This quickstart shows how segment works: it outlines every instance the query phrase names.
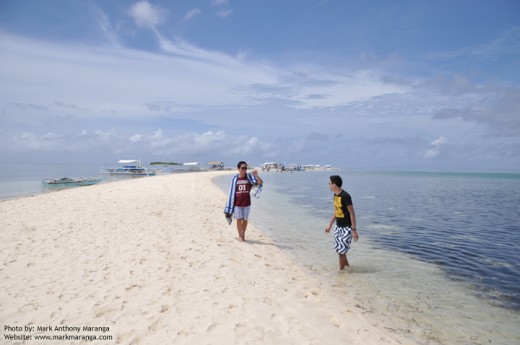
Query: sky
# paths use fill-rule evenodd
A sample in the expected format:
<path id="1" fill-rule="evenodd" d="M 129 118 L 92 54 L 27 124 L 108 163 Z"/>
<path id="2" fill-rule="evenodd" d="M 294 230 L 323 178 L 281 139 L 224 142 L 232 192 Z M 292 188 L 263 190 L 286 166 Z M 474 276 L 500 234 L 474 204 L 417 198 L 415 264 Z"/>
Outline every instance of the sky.
<path id="1" fill-rule="evenodd" d="M 183 0 L 118 0 L 0 0 L 0 160 L 4 162 L 115 163 L 121 159 L 138 159 L 142 161 L 193 162 L 224 161 L 228 167 L 243 159 L 254 166 L 271 160 L 288 164 L 328 164 L 353 169 L 450 171 L 520 171 L 520 1 L 516 0 L 366 0 Z"/>

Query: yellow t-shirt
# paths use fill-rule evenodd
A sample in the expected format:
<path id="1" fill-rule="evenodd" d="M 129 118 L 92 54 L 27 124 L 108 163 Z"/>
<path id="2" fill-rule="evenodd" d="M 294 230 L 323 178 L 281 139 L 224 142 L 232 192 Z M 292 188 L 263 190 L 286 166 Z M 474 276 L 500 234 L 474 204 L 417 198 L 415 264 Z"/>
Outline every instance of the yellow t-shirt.
<path id="1" fill-rule="evenodd" d="M 334 205 L 336 220 L 336 225 L 340 227 L 346 227 L 346 226 L 350 227 L 351 223 L 350 214 L 347 207 L 352 205 L 352 200 L 350 195 L 346 192 L 343 189 L 339 195 L 334 194 Z"/>

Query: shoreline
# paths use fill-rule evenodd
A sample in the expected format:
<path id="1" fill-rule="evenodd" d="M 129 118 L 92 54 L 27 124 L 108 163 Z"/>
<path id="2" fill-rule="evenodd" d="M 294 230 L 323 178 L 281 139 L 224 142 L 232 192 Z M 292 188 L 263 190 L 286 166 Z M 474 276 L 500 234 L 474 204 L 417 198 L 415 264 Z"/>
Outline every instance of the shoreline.
<path id="1" fill-rule="evenodd" d="M 255 201 L 252 214 L 252 222 L 259 230 L 282 248 L 285 255 L 319 281 L 325 289 L 332 290 L 349 299 L 358 297 L 356 307 L 364 313 L 373 313 L 390 316 L 378 321 L 379 326 L 408 336 L 413 339 L 422 339 L 426 343 L 460 344 L 475 343 L 508 344 L 520 340 L 515 327 L 520 320 L 518 311 L 493 304 L 470 285 L 448 276 L 440 266 L 417 259 L 401 252 L 382 247 L 364 234 L 362 241 L 356 242 L 348 256 L 352 264 L 347 275 L 337 275 L 337 256 L 332 249 L 331 237 L 323 234 L 323 223 L 329 220 L 330 212 L 311 213 L 306 203 L 296 205 L 292 195 L 275 192 L 279 186 L 270 181 L 268 175 L 262 175 L 267 187 L 259 202 Z M 372 223 L 370 216 L 361 214 L 360 221 L 365 232 L 378 232 L 379 223 Z M 218 178 L 221 190 L 225 190 L 224 179 Z"/>
<path id="2" fill-rule="evenodd" d="M 4 325 L 23 328 L 8 334 L 31 335 L 23 331 L 25 326 L 109 327 L 106 332 L 79 332 L 80 336 L 111 336 L 101 344 L 211 343 L 216 344 L 289 344 L 294 343 L 317 344 L 341 342 L 356 344 L 445 344 L 434 330 L 426 328 L 414 313 L 406 320 L 394 320 L 392 310 L 380 311 L 395 305 L 392 298 L 367 288 L 360 273 L 337 275 L 333 281 L 325 282 L 289 258 L 282 245 L 272 239 L 253 221 L 249 224 L 245 243 L 238 242 L 235 224 L 228 225 L 222 213 L 227 195 L 212 181 L 217 176 L 234 174 L 229 171 L 174 174 L 144 179 L 133 179 L 24 197 L 0 202 L 0 219 L 5 228 L 0 234 L 0 278 L 2 290 L 0 320 Z M 63 335 L 63 333 L 40 330 L 39 335 Z M 68 343 L 61 340 L 44 342 L 48 344 Z M 369 254 L 364 254 L 363 261 L 370 262 Z"/>
<path id="3" fill-rule="evenodd" d="M 226 344 L 239 343 L 299 343 L 316 344 L 346 341 L 355 344 L 379 343 L 390 344 L 411 344 L 419 342 L 376 327 L 378 317 L 372 314 L 369 320 L 356 309 L 354 300 L 337 311 L 336 294 L 323 290 L 318 282 L 288 260 L 280 249 L 266 236 L 259 233 L 252 223 L 248 229 L 248 242 L 237 242 L 235 229 L 227 225 L 222 214 L 225 196 L 211 181 L 211 177 L 220 173 L 187 173 L 92 186 L 0 202 L 0 217 L 5 228 L 0 234 L 2 297 L 1 322 L 13 329 L 12 334 L 22 336 L 60 336 L 60 332 L 38 331 L 31 334 L 15 330 L 41 326 L 109 327 L 106 333 L 79 332 L 81 336 L 109 336 L 113 338 L 100 343 L 117 344 L 139 344 L 162 343 L 189 344 L 207 342 Z M 64 340 L 48 340 L 46 344 L 64 344 Z"/>

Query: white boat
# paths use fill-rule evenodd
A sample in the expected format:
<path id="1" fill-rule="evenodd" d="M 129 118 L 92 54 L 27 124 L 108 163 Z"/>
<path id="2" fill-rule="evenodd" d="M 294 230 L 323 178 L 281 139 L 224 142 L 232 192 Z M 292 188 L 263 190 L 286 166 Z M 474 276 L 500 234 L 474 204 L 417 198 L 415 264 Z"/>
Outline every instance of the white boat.
<path id="1" fill-rule="evenodd" d="M 266 162 L 261 165 L 261 167 L 262 171 L 266 171 L 268 172 L 272 170 L 279 171 L 284 171 L 285 169 L 284 165 L 282 163 L 278 162 Z"/>
<path id="2" fill-rule="evenodd" d="M 301 165 L 295 164 L 290 164 L 286 166 L 285 170 L 288 171 L 302 171 L 303 169 Z"/>
<path id="3" fill-rule="evenodd" d="M 112 168 L 106 169 L 106 173 L 114 175 L 118 175 L 141 176 L 151 176 L 156 175 L 156 170 L 148 169 L 141 166 L 139 160 L 119 160 L 118 163 L 120 164 L 124 164 L 123 166 L 116 168 Z"/>
<path id="4" fill-rule="evenodd" d="M 101 182 L 101 178 L 72 178 L 64 177 L 60 179 L 54 179 L 46 178 L 42 179 L 42 183 L 45 187 L 54 188 L 62 188 L 75 187 L 92 185 Z"/>
<path id="5" fill-rule="evenodd" d="M 332 165 L 303 165 L 302 167 L 304 171 L 333 171 L 340 170 L 340 168 L 331 166 Z"/>
<path id="6" fill-rule="evenodd" d="M 210 165 L 210 170 L 224 170 L 224 162 L 222 161 L 212 161 L 207 164 Z"/>
<path id="7" fill-rule="evenodd" d="M 199 165 L 199 162 L 187 162 L 182 164 L 182 165 L 184 168 L 183 170 L 191 172 L 198 171 L 202 170 L 201 169 Z"/>

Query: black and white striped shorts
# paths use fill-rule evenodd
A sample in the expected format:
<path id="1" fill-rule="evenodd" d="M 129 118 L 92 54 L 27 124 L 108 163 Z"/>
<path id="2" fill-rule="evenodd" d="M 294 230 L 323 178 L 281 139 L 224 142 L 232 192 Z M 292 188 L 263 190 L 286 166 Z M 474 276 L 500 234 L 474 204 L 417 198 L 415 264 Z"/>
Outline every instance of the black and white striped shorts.
<path id="1" fill-rule="evenodd" d="M 339 254 L 346 254 L 349 250 L 351 245 L 352 237 L 352 232 L 350 227 L 339 227 L 336 225 L 334 232 L 334 247 L 335 251 Z"/>

